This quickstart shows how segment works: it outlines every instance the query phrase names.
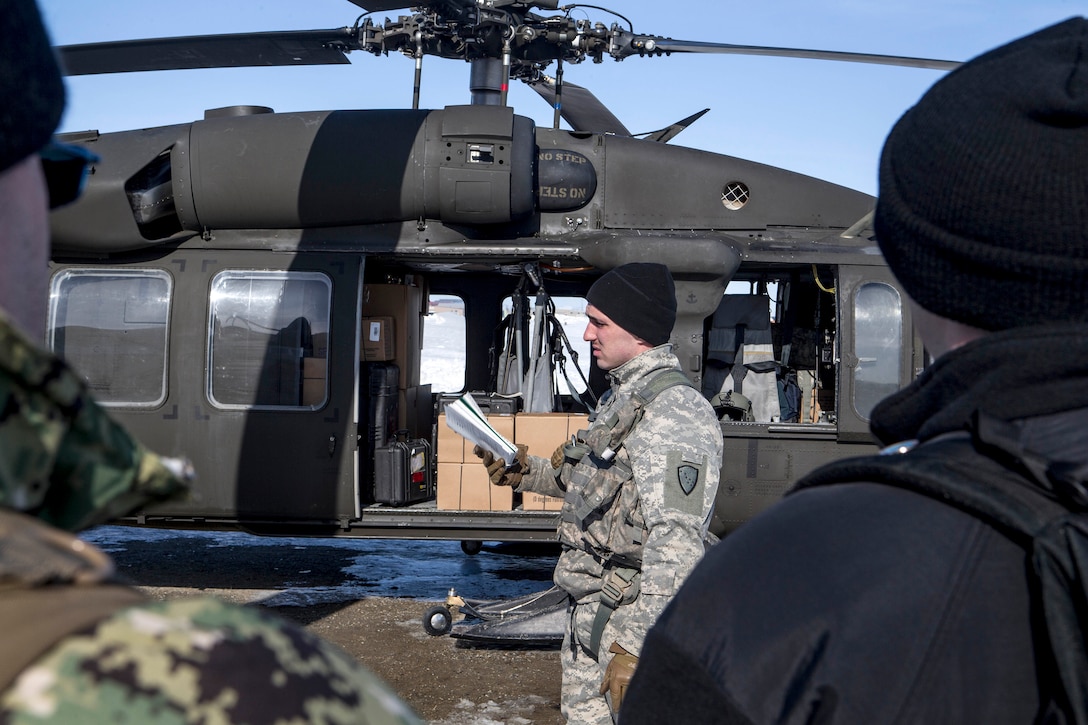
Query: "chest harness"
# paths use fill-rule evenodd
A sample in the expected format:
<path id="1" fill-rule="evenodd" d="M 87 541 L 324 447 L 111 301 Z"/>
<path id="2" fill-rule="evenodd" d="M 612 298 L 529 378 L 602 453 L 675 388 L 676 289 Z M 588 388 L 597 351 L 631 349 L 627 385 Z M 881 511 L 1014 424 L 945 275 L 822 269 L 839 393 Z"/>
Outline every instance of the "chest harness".
<path id="1" fill-rule="evenodd" d="M 600 602 L 592 629 L 589 653 L 596 657 L 604 627 L 618 607 L 632 602 L 639 594 L 643 547 L 648 532 L 634 486 L 623 485 L 634 478 L 629 456 L 623 449 L 624 442 L 644 416 L 645 410 L 660 393 L 677 385 L 695 386 L 680 370 L 671 369 L 656 373 L 627 400 L 610 406 L 611 390 L 602 399 L 602 404 L 590 417 L 590 428 L 579 432 L 564 448 L 564 462 L 555 472 L 560 487 L 566 490 L 558 531 L 559 539 L 564 546 L 585 551 L 604 564 L 605 572 L 601 579 Z"/>

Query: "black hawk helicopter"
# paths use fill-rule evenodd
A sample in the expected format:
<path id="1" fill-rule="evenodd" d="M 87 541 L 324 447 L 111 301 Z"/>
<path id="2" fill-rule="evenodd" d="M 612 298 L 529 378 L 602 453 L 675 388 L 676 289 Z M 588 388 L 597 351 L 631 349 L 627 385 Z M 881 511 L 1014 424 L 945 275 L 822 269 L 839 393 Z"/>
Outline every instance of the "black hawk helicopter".
<path id="1" fill-rule="evenodd" d="M 253 105 L 213 109 L 194 122 L 115 133 L 79 132 L 64 135 L 98 157 L 81 198 L 52 212 L 53 254 L 49 341 L 84 377 L 99 399 L 152 450 L 191 458 L 198 473 L 190 498 L 140 511 L 129 523 L 149 526 L 239 528 L 261 533 L 454 539 L 470 554 L 485 540 L 552 540 L 560 503 L 489 490 L 481 467 L 445 423 L 445 405 L 468 393 L 501 432 L 545 456 L 582 423 L 602 375 L 577 357 L 557 313 L 577 305 L 598 275 L 628 261 L 667 263 L 677 282 L 678 316 L 671 340 L 689 378 L 716 404 L 726 444 L 712 533 L 721 537 L 777 499 L 798 477 L 827 460 L 871 450 L 866 417 L 877 400 L 912 380 L 924 361 L 901 291 L 869 237 L 870 195 L 781 169 L 667 143 L 700 117 L 700 112 L 638 138 L 586 88 L 564 80 L 566 69 L 582 62 L 693 53 L 766 55 L 949 70 L 956 61 L 704 42 L 636 33 L 628 19 L 600 7 L 547 0 L 434 0 L 405 6 L 392 0 L 351 0 L 365 12 L 350 26 L 335 29 L 198 36 L 63 46 L 58 51 L 68 75 L 204 68 L 348 63 L 348 53 L 405 54 L 417 64 L 412 109 L 279 112 Z M 433 110 L 418 108 L 424 58 L 468 61 L 470 103 Z M 460 387 L 441 389 L 429 375 L 436 321 L 457 320 L 459 353 L 436 364 L 459 366 Z M 554 107 L 553 128 L 541 127 L 506 104 L 514 81 L 526 83 Z M 409 13 L 378 23 L 370 15 L 404 9 Z M 598 10 L 611 24 L 580 16 Z"/>

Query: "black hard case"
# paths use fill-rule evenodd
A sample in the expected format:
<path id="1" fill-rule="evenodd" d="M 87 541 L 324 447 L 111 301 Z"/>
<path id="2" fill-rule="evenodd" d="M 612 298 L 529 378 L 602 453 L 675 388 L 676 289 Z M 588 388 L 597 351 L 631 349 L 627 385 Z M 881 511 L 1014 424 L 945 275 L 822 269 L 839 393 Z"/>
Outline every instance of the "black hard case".
<path id="1" fill-rule="evenodd" d="M 472 391 L 470 395 L 485 415 L 512 415 L 519 412 L 520 396 L 505 396 L 494 393 Z M 458 399 L 461 395 L 442 395 L 438 401 L 438 412 L 443 412 L 446 406 Z"/>
<path id="2" fill-rule="evenodd" d="M 435 496 L 430 443 L 424 439 L 403 440 L 391 439 L 386 446 L 377 448 L 374 460 L 374 498 L 377 503 L 394 506 L 408 505 L 428 500 Z"/>
<path id="3" fill-rule="evenodd" d="M 369 397 L 367 411 L 368 453 L 372 456 L 378 448 L 385 446 L 397 428 L 398 414 L 398 401 L 399 367 L 392 363 L 367 363 L 366 367 Z"/>

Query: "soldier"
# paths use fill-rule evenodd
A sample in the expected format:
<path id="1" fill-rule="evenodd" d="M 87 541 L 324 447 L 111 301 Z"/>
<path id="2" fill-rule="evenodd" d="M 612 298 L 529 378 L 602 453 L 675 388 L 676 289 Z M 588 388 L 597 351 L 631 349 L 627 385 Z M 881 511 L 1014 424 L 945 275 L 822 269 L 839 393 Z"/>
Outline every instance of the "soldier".
<path id="1" fill-rule="evenodd" d="M 590 417 L 590 428 L 556 449 L 551 459 L 529 455 L 522 445 L 511 468 L 478 447 L 475 452 L 484 460 L 492 483 L 564 498 L 559 534 L 563 549 L 554 573 L 555 582 L 569 594 L 569 622 L 562 649 L 562 712 L 571 723 L 611 723 L 626 686 L 636 666 L 646 632 L 704 552 L 704 541 L 718 484 L 723 443 L 720 425 L 710 405 L 684 376 L 668 342 L 677 315 L 674 284 L 667 266 L 636 262 L 618 267 L 603 276 L 588 290 L 586 341 L 590 342 L 597 366 L 608 372 L 611 387 Z"/>
<path id="2" fill-rule="evenodd" d="M 211 598 L 155 602 L 116 582 L 107 556 L 66 532 L 99 523 L 153 501 L 184 492 L 185 466 L 155 456 L 136 443 L 93 402 L 80 380 L 61 361 L 30 342 L 44 331 L 48 250 L 48 205 L 72 200 L 89 159 L 77 150 L 49 142 L 63 108 L 65 91 L 34 0 L 8 0 L 0 11 L 0 246 L 0 390 L 0 636 L 0 723 L 231 722 L 420 723 L 407 706 L 345 653 L 301 629 L 256 608 L 233 606 Z"/>

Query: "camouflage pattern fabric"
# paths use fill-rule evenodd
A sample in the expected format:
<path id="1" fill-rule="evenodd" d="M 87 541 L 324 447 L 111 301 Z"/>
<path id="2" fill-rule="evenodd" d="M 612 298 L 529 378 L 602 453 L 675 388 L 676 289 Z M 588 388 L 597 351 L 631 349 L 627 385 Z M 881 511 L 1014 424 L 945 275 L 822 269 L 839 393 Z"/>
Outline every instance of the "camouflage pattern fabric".
<path id="1" fill-rule="evenodd" d="M 590 546 L 565 548 L 556 567 L 553 580 L 572 597 L 572 610 L 563 653 L 564 676 L 563 699 L 564 714 L 574 722 L 593 722 L 607 712 L 607 702 L 596 692 L 610 656 L 605 652 L 613 640 L 637 656 L 647 631 L 705 552 L 704 542 L 718 485 L 723 444 L 720 424 L 709 402 L 690 386 L 673 386 L 656 397 L 616 454 L 616 462 L 631 469 L 632 475 L 615 497 L 602 503 L 602 515 L 587 520 L 642 522 L 646 532 L 641 554 L 641 591 L 631 604 L 619 606 L 605 630 L 596 662 L 585 650 L 607 562 Z M 681 368 L 669 345 L 661 345 L 643 353 L 609 372 L 612 393 L 598 405 L 593 426 L 624 406 L 632 405 L 632 397 L 658 371 Z M 564 473 L 557 482 L 549 459 L 533 456 L 519 490 L 563 497 L 572 482 Z M 595 545 L 609 536 L 593 535 Z"/>
<path id="2" fill-rule="evenodd" d="M 78 377 L 61 360 L 29 343 L 0 312 L 0 506 L 9 510 L 0 511 L 0 610 L 13 615 L 0 618 L 0 636 L 10 668 L 9 687 L 0 694 L 0 724 L 59 723 L 368 723 L 379 725 L 422 723 L 389 689 L 344 652 L 308 632 L 255 607 L 239 607 L 211 598 L 150 602 L 113 582 L 113 564 L 103 552 L 48 524 L 74 530 L 129 512 L 138 506 L 184 492 L 184 471 L 142 448 L 95 403 Z M 110 588 L 135 595 L 98 597 Z M 107 602 L 100 609 L 89 602 Z"/>
<path id="3" fill-rule="evenodd" d="M 314 723 L 368 723 L 372 725 L 408 725 L 422 723 L 388 688 L 345 653 L 322 640 L 255 607 L 239 607 L 209 597 L 146 604 L 121 610 L 84 634 L 68 637 L 23 673 L 0 699 L 0 723 L 15 725 L 55 723 Z"/>
<path id="4" fill-rule="evenodd" d="M 61 360 L 31 343 L 0 312 L 0 506 L 34 514 L 42 520 L 66 530 L 78 530 L 126 514 L 150 502 L 182 494 L 186 489 L 182 463 L 163 459 L 144 448 L 98 406 L 78 376 Z"/>
<path id="5" fill-rule="evenodd" d="M 568 722 L 583 725 L 612 725 L 613 717 L 608 701 L 600 694 L 599 689 L 612 654 L 607 651 L 611 643 L 620 640 L 626 633 L 639 627 L 638 618 L 640 614 L 634 607 L 622 606 L 615 611 L 605 627 L 596 660 L 587 655 L 583 647 L 588 642 L 599 603 L 589 602 L 578 605 L 572 604 L 568 611 L 569 624 L 560 653 L 562 669 L 562 711 Z"/>

